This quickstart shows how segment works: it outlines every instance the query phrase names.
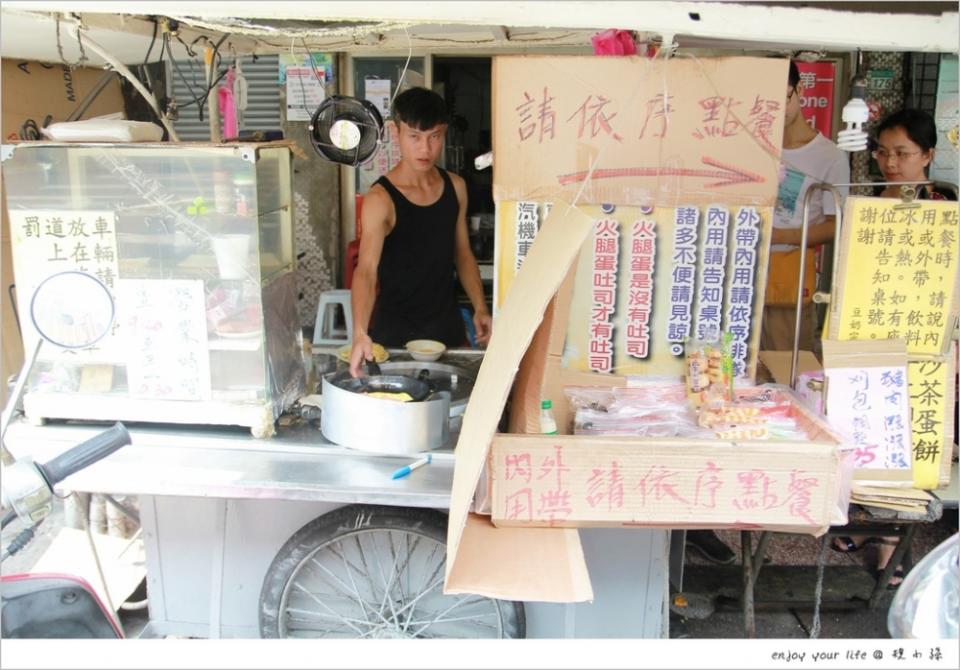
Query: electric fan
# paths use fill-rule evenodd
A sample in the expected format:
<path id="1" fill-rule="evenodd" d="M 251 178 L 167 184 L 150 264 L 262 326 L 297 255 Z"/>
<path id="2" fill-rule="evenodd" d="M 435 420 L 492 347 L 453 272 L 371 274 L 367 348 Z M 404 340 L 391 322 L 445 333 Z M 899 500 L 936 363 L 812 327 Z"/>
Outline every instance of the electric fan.
<path id="1" fill-rule="evenodd" d="M 381 144 L 383 128 L 383 120 L 377 108 L 367 100 L 351 97 L 333 95 L 324 100 L 314 113 L 309 127 L 311 143 L 320 156 L 332 162 L 354 166 L 362 165 L 374 157 Z"/>

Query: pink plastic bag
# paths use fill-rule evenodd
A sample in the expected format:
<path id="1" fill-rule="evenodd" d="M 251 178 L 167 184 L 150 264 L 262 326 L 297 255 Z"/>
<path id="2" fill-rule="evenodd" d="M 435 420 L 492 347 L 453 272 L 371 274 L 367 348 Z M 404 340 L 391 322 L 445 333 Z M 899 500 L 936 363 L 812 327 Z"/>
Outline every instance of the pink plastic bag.
<path id="1" fill-rule="evenodd" d="M 635 43 L 633 37 L 629 31 L 614 29 L 608 29 L 594 35 L 591 39 L 593 46 L 595 55 L 635 55 L 637 52 Z"/>
<path id="2" fill-rule="evenodd" d="M 227 74 L 225 85 L 221 85 L 218 89 L 218 97 L 219 109 L 222 121 L 222 136 L 228 139 L 235 138 L 239 135 L 237 113 L 233 90 L 233 83 L 235 75 L 235 71 L 232 67 Z"/>

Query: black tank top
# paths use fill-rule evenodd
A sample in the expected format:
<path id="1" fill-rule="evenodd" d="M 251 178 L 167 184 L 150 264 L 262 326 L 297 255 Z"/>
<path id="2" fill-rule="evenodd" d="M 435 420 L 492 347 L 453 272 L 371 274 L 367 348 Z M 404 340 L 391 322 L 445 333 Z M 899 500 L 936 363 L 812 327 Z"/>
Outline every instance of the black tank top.
<path id="1" fill-rule="evenodd" d="M 441 196 L 433 204 L 422 206 L 412 203 L 384 176 L 376 181 L 389 193 L 394 206 L 396 221 L 394 228 L 385 238 L 378 270 L 379 291 L 372 315 L 369 333 L 373 341 L 388 347 L 401 347 L 411 339 L 431 339 L 440 341 L 449 346 L 462 346 L 466 340 L 464 323 L 457 304 L 454 280 L 455 258 L 455 235 L 459 204 L 451 179 L 444 170 L 439 170 L 444 185 Z"/>

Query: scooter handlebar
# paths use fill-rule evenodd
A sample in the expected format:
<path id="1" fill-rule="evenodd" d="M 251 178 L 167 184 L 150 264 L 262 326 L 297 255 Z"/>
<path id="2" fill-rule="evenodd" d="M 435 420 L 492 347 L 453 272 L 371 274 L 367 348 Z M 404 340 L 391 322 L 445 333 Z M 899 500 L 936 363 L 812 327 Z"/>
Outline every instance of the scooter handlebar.
<path id="1" fill-rule="evenodd" d="M 123 446 L 131 444 L 131 437 L 123 424 L 118 422 L 111 428 L 72 448 L 48 462 L 37 466 L 51 488 L 70 475 L 104 458 Z"/>

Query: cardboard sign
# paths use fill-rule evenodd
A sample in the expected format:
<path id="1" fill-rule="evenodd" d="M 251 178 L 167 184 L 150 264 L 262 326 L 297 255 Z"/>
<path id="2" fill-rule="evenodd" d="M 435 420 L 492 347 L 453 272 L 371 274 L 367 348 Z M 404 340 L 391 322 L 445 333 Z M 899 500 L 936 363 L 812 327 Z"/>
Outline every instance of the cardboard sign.
<path id="1" fill-rule="evenodd" d="M 516 545 L 508 541 L 496 542 L 477 541 L 477 535 L 483 532 L 483 524 L 468 524 L 471 501 L 495 431 L 511 388 L 514 375 L 544 313 L 571 265 L 593 222 L 582 212 L 564 203 L 557 203 L 553 217 L 521 268 L 517 281 L 525 283 L 529 290 L 512 292 L 505 302 L 497 320 L 498 326 L 488 346 L 474 386 L 473 401 L 467 406 L 456 450 L 457 456 L 450 502 L 444 591 L 448 593 L 470 592 L 501 597 L 503 584 L 527 581 L 547 584 L 551 595 L 533 599 L 565 602 L 589 600 L 592 596 L 579 538 L 575 530 L 556 530 L 563 536 L 555 539 L 560 549 L 538 563 L 517 561 Z M 480 584 L 463 566 L 479 560 L 486 564 L 489 571 Z M 461 542 L 473 550 L 471 559 L 466 560 Z"/>
<path id="2" fill-rule="evenodd" d="M 826 413 L 832 427 L 849 440 L 855 449 L 854 456 L 855 478 L 912 481 L 911 460 L 911 432 L 906 350 L 903 340 L 884 340 L 869 342 L 844 342 L 826 339 L 823 343 L 826 384 Z"/>
<path id="3" fill-rule="evenodd" d="M 678 200 L 700 206 L 718 202 L 766 206 L 774 204 L 784 117 L 787 59 L 758 58 L 660 58 L 626 57 L 599 59 L 591 56 L 549 56 L 498 56 L 493 63 L 494 117 L 494 200 L 563 200 L 576 203 L 655 204 L 674 207 Z"/>
<path id="4" fill-rule="evenodd" d="M 807 532 L 820 532 L 829 525 L 837 499 L 838 452 L 833 445 L 802 442 L 765 444 L 653 439 L 517 435 L 497 435 L 492 446 L 491 475 L 493 482 L 492 518 L 495 526 L 647 526 L 716 528 L 725 526 L 745 528 L 807 526 Z"/>
<path id="5" fill-rule="evenodd" d="M 845 205 L 840 245 L 840 269 L 835 286 L 836 299 L 831 304 L 829 338 L 844 340 L 905 339 L 909 355 L 940 355 L 946 353 L 957 315 L 958 255 L 960 251 L 957 202 L 926 200 L 905 204 L 894 198 L 849 197 Z"/>

